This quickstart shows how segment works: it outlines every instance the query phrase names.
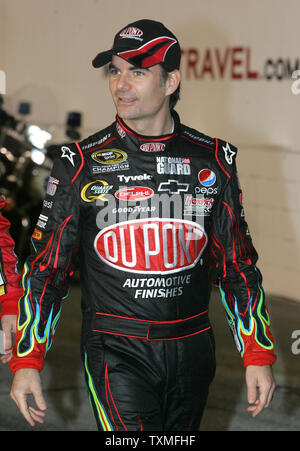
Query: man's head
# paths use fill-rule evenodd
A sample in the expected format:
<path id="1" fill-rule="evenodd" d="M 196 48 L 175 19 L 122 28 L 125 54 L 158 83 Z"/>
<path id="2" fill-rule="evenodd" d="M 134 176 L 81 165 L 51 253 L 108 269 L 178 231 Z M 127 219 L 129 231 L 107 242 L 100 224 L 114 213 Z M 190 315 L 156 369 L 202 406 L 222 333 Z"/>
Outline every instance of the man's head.
<path id="1" fill-rule="evenodd" d="M 181 50 L 177 39 L 174 34 L 161 23 L 156 21 L 144 19 L 129 24 L 115 35 L 112 49 L 100 53 L 94 58 L 92 63 L 95 68 L 101 67 L 112 61 L 113 57 L 117 57 L 121 58 L 136 68 L 147 69 L 151 68 L 157 65 L 161 66 L 162 81 L 165 83 L 170 73 L 180 70 Z M 180 86 L 170 96 L 170 108 L 173 109 L 179 97 Z"/>
<path id="2" fill-rule="evenodd" d="M 127 121 L 143 121 L 148 124 L 158 122 L 164 122 L 170 110 L 169 100 L 172 93 L 177 89 L 180 79 L 180 75 L 178 69 L 167 74 L 166 78 L 163 72 L 163 69 L 160 64 L 155 65 L 148 68 L 138 68 L 120 57 L 113 55 L 112 60 L 109 66 L 109 85 L 113 100 L 119 117 Z"/>
<path id="3" fill-rule="evenodd" d="M 95 68 L 103 66 L 111 61 L 113 55 L 119 56 L 135 66 L 141 68 L 148 68 L 160 63 L 169 72 L 180 68 L 181 50 L 178 41 L 174 34 L 170 31 L 161 23 L 153 20 L 144 19 L 129 24 L 115 35 L 112 49 L 100 53 L 94 58 L 92 63 Z"/>

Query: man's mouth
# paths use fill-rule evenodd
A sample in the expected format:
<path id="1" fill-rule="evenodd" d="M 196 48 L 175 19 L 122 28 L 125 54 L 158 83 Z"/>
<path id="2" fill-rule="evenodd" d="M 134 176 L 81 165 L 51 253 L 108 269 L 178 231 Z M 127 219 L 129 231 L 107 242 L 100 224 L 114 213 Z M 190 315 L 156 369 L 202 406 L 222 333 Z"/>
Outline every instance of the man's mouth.
<path id="1" fill-rule="evenodd" d="M 134 98 L 118 97 L 118 102 L 124 104 L 130 105 L 134 103 L 134 102 L 138 99 Z"/>

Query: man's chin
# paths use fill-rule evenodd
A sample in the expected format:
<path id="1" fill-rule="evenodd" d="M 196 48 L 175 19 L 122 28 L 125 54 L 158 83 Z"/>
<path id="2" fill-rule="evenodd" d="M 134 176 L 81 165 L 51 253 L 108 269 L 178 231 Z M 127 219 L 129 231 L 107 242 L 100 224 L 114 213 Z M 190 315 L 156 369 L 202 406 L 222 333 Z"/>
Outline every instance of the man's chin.
<path id="1" fill-rule="evenodd" d="M 137 120 L 140 119 L 139 115 L 137 114 L 122 111 L 118 111 L 118 115 L 122 120 L 127 121 Z"/>

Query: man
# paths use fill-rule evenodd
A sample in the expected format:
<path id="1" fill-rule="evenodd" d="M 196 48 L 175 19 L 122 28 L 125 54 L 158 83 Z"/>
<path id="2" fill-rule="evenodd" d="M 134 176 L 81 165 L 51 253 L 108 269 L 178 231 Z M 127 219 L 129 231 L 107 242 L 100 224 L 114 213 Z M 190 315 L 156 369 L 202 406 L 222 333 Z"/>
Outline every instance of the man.
<path id="1" fill-rule="evenodd" d="M 109 64 L 109 86 L 117 112 L 116 122 L 82 142 L 63 147 L 50 177 L 43 211 L 32 238 L 33 250 L 24 270 L 25 295 L 20 302 L 16 348 L 10 366 L 15 375 L 11 395 L 26 419 L 31 425 L 44 420 L 46 405 L 41 390 L 39 377 L 45 354 L 49 349 L 60 312 L 60 301 L 67 295 L 75 253 L 80 255 L 83 321 L 82 336 L 82 355 L 90 397 L 99 430 L 197 430 L 199 425 L 215 369 L 214 344 L 208 313 L 211 280 L 219 285 L 228 320 L 246 368 L 249 408 L 253 416 L 269 405 L 274 389 L 271 367 L 275 360 L 273 339 L 269 329 L 269 317 L 265 306 L 260 273 L 256 267 L 257 255 L 252 243 L 244 216 L 235 163 L 237 148 L 220 140 L 211 138 L 181 124 L 178 115 L 169 106 L 177 101 L 180 82 L 180 46 L 175 36 L 159 22 L 142 20 L 125 26 L 116 36 L 112 49 L 98 54 L 93 61 L 94 68 Z M 34 395 L 36 407 L 28 407 L 26 396 L 29 392 Z"/>
<path id="2" fill-rule="evenodd" d="M 12 334 L 16 332 L 16 323 L 18 308 L 18 299 L 22 296 L 23 290 L 21 287 L 21 277 L 17 270 L 17 259 L 14 250 L 14 242 L 9 233 L 10 223 L 0 212 L 0 294 L 0 300 L 1 310 L 0 312 L 1 326 L 4 333 L 4 349 L 5 353 L 1 356 L 2 363 L 6 363 L 11 359 L 12 353 L 12 344 L 13 346 Z M 4 209 L 5 201 L 1 195 L 0 198 L 0 209 Z"/>

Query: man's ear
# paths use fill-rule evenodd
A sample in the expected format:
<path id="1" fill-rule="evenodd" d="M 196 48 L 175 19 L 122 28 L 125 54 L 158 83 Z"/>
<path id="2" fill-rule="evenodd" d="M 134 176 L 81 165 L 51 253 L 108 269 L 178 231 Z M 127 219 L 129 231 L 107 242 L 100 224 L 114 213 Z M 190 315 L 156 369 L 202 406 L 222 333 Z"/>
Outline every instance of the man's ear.
<path id="1" fill-rule="evenodd" d="M 173 71 L 168 73 L 168 77 L 166 83 L 166 94 L 169 95 L 173 94 L 176 90 L 181 80 L 181 75 L 179 70 L 175 70 Z"/>

